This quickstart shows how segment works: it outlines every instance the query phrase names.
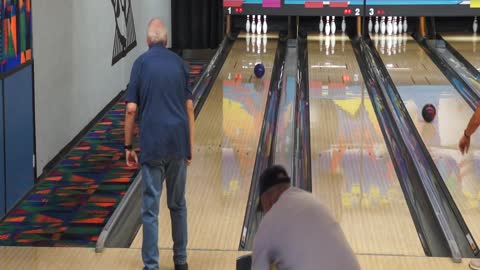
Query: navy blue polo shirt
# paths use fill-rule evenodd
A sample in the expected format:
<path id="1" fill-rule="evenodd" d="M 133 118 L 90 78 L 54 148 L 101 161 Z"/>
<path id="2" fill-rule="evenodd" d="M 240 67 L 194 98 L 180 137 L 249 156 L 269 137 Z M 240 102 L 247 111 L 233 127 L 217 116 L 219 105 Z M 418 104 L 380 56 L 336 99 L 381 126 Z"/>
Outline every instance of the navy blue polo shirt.
<path id="1" fill-rule="evenodd" d="M 127 91 L 126 102 L 132 102 L 137 104 L 139 109 L 140 139 L 140 163 L 167 158 L 189 158 L 191 154 L 189 135 L 189 126 L 185 103 L 188 99 L 192 99 L 192 93 L 188 83 L 189 71 L 182 59 L 162 45 L 156 44 L 138 58 L 133 65 L 130 81 Z"/>

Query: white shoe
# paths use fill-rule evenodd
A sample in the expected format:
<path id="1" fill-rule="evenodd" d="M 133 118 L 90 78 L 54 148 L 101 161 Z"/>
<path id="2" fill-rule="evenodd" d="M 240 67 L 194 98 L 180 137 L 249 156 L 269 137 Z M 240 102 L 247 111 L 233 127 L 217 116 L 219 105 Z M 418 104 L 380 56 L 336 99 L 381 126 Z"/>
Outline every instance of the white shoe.
<path id="1" fill-rule="evenodd" d="M 471 269 L 478 270 L 480 270 L 480 259 L 473 259 L 471 260 L 469 265 Z"/>

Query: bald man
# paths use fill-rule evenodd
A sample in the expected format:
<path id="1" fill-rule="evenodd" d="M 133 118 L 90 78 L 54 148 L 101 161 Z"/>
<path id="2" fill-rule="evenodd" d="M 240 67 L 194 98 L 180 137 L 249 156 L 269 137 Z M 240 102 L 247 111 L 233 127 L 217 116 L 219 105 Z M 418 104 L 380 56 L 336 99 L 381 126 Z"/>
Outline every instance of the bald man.
<path id="1" fill-rule="evenodd" d="M 160 19 L 153 19 L 148 26 L 147 37 L 148 51 L 143 54 L 134 62 L 126 95 L 127 109 L 125 123 L 125 141 L 126 161 L 128 166 L 135 166 L 140 165 L 143 184 L 143 205 L 142 209 L 143 231 L 142 257 L 144 264 L 144 270 L 159 270 L 158 233 L 158 222 L 159 204 L 163 181 L 166 180 L 167 196 L 167 202 L 171 218 L 175 270 L 183 270 L 188 269 L 186 248 L 187 244 L 187 213 L 185 195 L 187 165 L 191 164 L 194 126 L 194 117 L 192 97 L 192 93 L 188 86 L 188 71 L 182 59 L 166 48 L 168 41 L 165 24 Z M 137 112 L 139 117 L 140 129 L 140 146 L 141 152 L 139 160 L 132 146 L 132 140 Z"/>

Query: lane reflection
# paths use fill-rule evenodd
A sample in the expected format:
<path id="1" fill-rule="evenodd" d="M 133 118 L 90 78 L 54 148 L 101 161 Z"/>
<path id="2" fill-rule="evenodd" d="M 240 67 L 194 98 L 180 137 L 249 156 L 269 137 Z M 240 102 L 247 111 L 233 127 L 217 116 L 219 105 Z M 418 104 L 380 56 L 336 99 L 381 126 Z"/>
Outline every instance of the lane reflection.
<path id="1" fill-rule="evenodd" d="M 407 44 L 407 54 L 401 59 L 392 56 L 382 55 L 383 61 L 395 63 L 400 60 L 412 68 L 408 73 L 393 69 L 388 70 L 417 129 L 428 149 L 445 183 L 474 237 L 480 237 L 480 225 L 478 221 L 480 217 L 480 182 L 478 178 L 480 163 L 480 143 L 480 133 L 472 135 L 472 146 L 468 155 L 462 156 L 458 149 L 458 142 L 473 112 L 457 91 L 449 83 L 430 59 L 416 57 L 424 51 L 418 46 L 415 41 L 409 40 Z M 427 123 L 422 119 L 421 112 L 423 106 L 428 103 L 434 104 L 437 109 L 437 118 L 431 123 Z M 419 82 L 427 82 L 430 77 L 438 78 L 427 83 L 418 83 L 414 85 L 405 82 L 414 75 L 425 78 Z"/>
<path id="2" fill-rule="evenodd" d="M 441 175 L 460 210 L 466 219 L 472 219 L 463 214 L 467 209 L 471 211 L 466 215 L 473 215 L 480 218 L 480 208 L 479 204 L 480 196 L 480 182 L 477 177 L 480 164 L 480 146 L 474 142 L 480 142 L 480 134 L 477 133 L 472 136 L 472 147 L 468 155 L 462 156 L 457 148 L 458 141 L 467 123 L 473 112 L 463 99 L 455 91 L 441 90 L 435 86 L 424 86 L 419 88 L 417 87 L 399 87 L 399 91 L 412 119 L 424 142 L 427 146 L 432 157 Z M 422 107 L 426 102 L 430 102 L 436 106 L 438 114 L 433 123 L 427 123 L 422 119 L 421 114 Z M 478 235 L 479 232 L 475 222 L 473 228 L 469 223 L 469 227 L 474 235 Z"/>
<path id="3" fill-rule="evenodd" d="M 320 46 L 325 39 L 321 36 L 318 41 L 309 41 L 310 116 L 311 125 L 313 191 L 331 210 L 343 229 L 355 252 L 360 253 L 393 254 L 423 255 L 423 251 L 386 146 L 385 141 L 368 94 L 365 88 L 357 62 L 349 41 L 345 43 L 344 53 L 326 54 Z"/>
<path id="4" fill-rule="evenodd" d="M 480 37 L 476 34 L 444 34 L 442 32 L 442 37 L 447 41 L 466 59 L 478 70 L 480 70 L 480 50 L 479 52 L 480 44 Z"/>
<path id="5" fill-rule="evenodd" d="M 395 203 L 399 198 L 391 195 L 398 194 L 399 185 L 394 185 L 396 177 L 381 133 L 380 128 L 368 96 L 360 85 L 347 88 L 334 88 L 326 90 L 322 90 L 320 95 L 311 95 L 311 106 L 317 110 L 318 115 L 325 115 L 320 122 L 320 128 L 328 126 L 328 132 L 323 132 L 315 137 L 317 148 L 315 152 L 319 170 L 340 180 L 343 184 L 341 188 L 341 207 L 332 207 L 339 210 L 343 209 L 389 207 L 391 203 Z M 341 213 L 335 214 L 341 221 Z M 319 92 L 313 89 L 312 93 Z M 400 197 L 400 202 L 404 199 Z"/>
<path id="6" fill-rule="evenodd" d="M 242 71 L 231 75 L 230 78 L 223 81 L 223 131 L 222 154 L 222 182 L 224 195 L 233 195 L 240 189 L 249 189 L 250 185 L 251 171 L 255 161 L 256 148 L 261 127 L 265 108 L 266 97 L 270 83 L 270 79 L 258 79 L 250 76 L 256 61 L 250 63 L 247 59 L 241 60 L 242 66 Z M 267 66 L 267 69 L 272 69 Z"/>

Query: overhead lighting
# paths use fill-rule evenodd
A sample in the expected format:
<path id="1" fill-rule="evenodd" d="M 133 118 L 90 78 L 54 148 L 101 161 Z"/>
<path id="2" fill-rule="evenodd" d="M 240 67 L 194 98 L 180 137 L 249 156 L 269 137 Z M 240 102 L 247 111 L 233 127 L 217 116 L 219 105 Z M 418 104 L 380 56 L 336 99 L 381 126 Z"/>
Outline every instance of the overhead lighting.
<path id="1" fill-rule="evenodd" d="M 394 64 L 387 64 L 385 65 L 387 69 L 392 70 L 411 70 L 411 68 L 407 67 L 395 67 Z"/>
<path id="2" fill-rule="evenodd" d="M 332 65 L 328 63 L 324 64 L 326 65 L 312 65 L 311 68 L 341 68 L 346 69 L 346 65 Z"/>

